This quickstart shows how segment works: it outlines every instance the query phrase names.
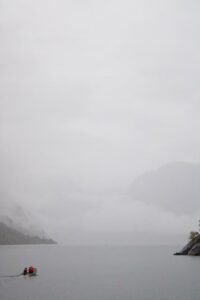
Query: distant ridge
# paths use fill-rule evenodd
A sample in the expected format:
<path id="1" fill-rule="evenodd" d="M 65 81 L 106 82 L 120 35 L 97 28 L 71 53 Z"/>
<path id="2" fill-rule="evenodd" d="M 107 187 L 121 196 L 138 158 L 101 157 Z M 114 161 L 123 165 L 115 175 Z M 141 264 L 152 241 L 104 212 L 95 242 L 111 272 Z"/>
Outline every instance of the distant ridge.
<path id="1" fill-rule="evenodd" d="M 45 238 L 41 238 L 37 236 L 33 236 L 24 234 L 19 231 L 12 228 L 1 222 L 0 223 L 0 245 L 11 245 L 30 244 L 57 244 L 54 240 Z"/>
<path id="2" fill-rule="evenodd" d="M 200 164 L 189 163 L 185 162 L 173 162 L 165 165 L 156 170 L 150 171 L 136 178 L 132 185 L 130 186 L 129 193 L 132 199 L 136 201 L 140 201 L 145 203 L 159 207 L 165 210 L 171 211 L 177 213 L 193 213 L 199 210 L 200 190 Z"/>

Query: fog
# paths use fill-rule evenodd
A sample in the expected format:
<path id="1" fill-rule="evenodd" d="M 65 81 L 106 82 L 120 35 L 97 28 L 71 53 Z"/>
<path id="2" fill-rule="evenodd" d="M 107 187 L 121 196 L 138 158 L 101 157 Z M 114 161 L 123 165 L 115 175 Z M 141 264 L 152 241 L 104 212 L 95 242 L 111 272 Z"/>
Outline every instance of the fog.
<path id="1" fill-rule="evenodd" d="M 196 1 L 161 1 L 155 0 L 129 1 L 63 1 L 44 1 L 2 0 L 0 4 L 0 137 L 0 202 L 2 215 L 10 215 L 14 220 L 19 214 L 13 207 L 19 206 L 31 222 L 62 243 L 106 243 L 118 234 L 118 239 L 113 238 L 118 244 L 126 234 L 125 242 L 131 242 L 143 233 L 153 236 L 184 234 L 196 226 L 199 210 L 188 213 L 186 208 L 178 212 L 153 203 L 146 203 L 130 197 L 128 191 L 135 178 L 150 170 L 175 161 L 182 161 L 197 164 L 200 160 L 200 144 L 198 131 L 200 127 L 199 108 L 200 43 L 199 30 L 200 21 L 199 14 L 200 4 Z M 23 215 L 17 222 L 26 226 L 27 220 Z"/>

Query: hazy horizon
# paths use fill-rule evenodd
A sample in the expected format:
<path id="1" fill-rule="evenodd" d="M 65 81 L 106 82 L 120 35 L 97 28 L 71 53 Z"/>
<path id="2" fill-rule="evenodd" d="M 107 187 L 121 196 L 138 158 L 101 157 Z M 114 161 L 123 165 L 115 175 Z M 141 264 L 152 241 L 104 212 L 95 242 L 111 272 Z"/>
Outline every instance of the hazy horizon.
<path id="1" fill-rule="evenodd" d="M 150 1 L 145 0 L 105 1 L 46 1 L 2 0 L 0 6 L 0 42 L 0 83 L 0 164 L 0 202 L 1 214 L 14 216 L 19 223 L 40 230 L 45 230 L 51 236 L 60 241 L 80 240 L 91 233 L 92 237 L 99 234 L 140 232 L 147 232 L 151 235 L 184 235 L 186 231 L 196 228 L 199 212 L 199 208 L 187 214 L 186 205 L 179 212 L 167 209 L 154 202 L 148 203 L 132 199 L 127 191 L 133 182 L 138 176 L 172 162 L 187 162 L 195 165 L 200 163 L 200 141 L 198 135 L 200 124 L 199 112 L 200 106 L 199 72 L 200 59 L 199 12 L 200 4 L 196 1 Z M 17 210 L 13 202 L 19 205 Z"/>

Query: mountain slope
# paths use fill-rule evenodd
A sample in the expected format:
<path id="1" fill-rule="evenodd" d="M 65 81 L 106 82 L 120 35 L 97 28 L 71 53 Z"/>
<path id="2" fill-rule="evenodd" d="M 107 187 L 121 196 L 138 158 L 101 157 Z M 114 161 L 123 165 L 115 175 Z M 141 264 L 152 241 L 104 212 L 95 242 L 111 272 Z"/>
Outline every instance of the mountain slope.
<path id="1" fill-rule="evenodd" d="M 56 242 L 51 239 L 41 238 L 37 236 L 34 236 L 26 235 L 17 230 L 13 229 L 14 228 L 9 227 L 3 223 L 0 223 L 0 245 L 7 245 L 26 244 L 56 244 Z"/>
<path id="2" fill-rule="evenodd" d="M 137 201 L 141 201 L 148 204 L 155 205 L 167 210 L 179 213 L 192 213 L 196 211 L 200 208 L 200 164 L 194 164 L 188 163 L 179 162 L 166 165 L 162 167 L 157 170 L 146 173 L 135 180 L 131 186 L 129 191 L 132 198 Z"/>

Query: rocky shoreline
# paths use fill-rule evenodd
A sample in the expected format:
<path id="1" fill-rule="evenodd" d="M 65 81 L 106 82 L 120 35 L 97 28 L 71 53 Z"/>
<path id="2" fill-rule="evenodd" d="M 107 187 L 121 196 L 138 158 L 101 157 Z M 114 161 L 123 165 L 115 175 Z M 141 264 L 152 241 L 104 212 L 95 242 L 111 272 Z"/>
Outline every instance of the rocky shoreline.
<path id="1" fill-rule="evenodd" d="M 185 245 L 181 251 L 174 253 L 174 255 L 185 255 L 196 256 L 200 256 L 200 234 L 197 234 L 196 236 Z"/>

